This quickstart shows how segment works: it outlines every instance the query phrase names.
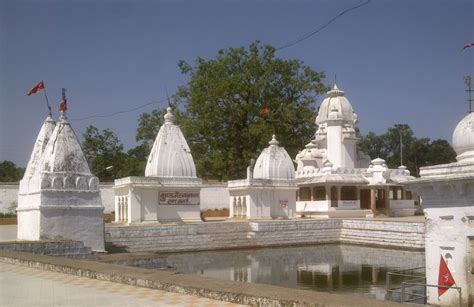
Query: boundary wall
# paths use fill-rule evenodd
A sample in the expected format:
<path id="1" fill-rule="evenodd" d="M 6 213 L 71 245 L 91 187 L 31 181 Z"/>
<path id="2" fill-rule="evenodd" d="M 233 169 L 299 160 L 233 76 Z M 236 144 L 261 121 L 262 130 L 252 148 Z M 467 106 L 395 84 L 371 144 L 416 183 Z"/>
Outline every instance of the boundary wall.
<path id="1" fill-rule="evenodd" d="M 201 210 L 208 210 L 229 208 L 229 192 L 226 184 L 203 184 L 200 196 Z M 16 206 L 18 201 L 18 191 L 19 187 L 18 183 L 2 183 L 0 186 L 0 213 L 9 213 L 12 206 Z M 113 189 L 114 183 L 104 182 L 99 185 L 101 192 L 101 197 L 104 208 L 104 213 L 112 213 L 115 209 L 114 198 L 115 194 Z"/>

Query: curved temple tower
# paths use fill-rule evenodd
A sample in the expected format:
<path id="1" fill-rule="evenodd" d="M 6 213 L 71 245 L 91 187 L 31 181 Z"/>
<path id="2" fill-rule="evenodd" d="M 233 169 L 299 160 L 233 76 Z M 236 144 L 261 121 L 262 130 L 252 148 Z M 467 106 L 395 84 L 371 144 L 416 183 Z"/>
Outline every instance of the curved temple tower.
<path id="1" fill-rule="evenodd" d="M 167 113 L 164 117 L 165 122 L 160 128 L 147 162 L 145 173 L 145 177 L 127 177 L 115 180 L 115 221 L 129 224 L 148 221 L 175 222 L 200 222 L 200 191 L 202 183 L 201 179 L 197 178 L 195 164 L 189 147 L 179 127 L 174 124 L 174 117 L 171 107 L 167 107 Z"/>
<path id="2" fill-rule="evenodd" d="M 48 116 L 40 131 L 24 176 L 20 183 L 20 189 L 18 197 L 18 240 L 65 239 L 83 241 L 85 246 L 90 247 L 95 251 L 104 251 L 104 235 L 103 212 L 104 208 L 101 201 L 98 178 L 91 173 L 76 136 L 69 122 L 63 109 L 57 124 Z M 64 105 L 66 101 L 63 92 L 63 99 Z"/>

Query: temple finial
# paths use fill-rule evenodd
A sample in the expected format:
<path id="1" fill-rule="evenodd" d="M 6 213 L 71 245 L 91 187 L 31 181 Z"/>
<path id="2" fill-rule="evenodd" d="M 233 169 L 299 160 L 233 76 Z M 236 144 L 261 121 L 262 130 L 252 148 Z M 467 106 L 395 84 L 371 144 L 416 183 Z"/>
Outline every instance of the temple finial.
<path id="1" fill-rule="evenodd" d="M 65 117 L 65 113 L 67 109 L 66 88 L 62 88 L 62 99 L 60 103 L 60 108 L 61 117 Z"/>
<path id="2" fill-rule="evenodd" d="M 167 112 L 164 116 L 165 122 L 165 124 L 173 124 L 174 122 L 175 117 L 173 113 L 172 114 L 172 109 L 170 106 L 166 108 Z"/>

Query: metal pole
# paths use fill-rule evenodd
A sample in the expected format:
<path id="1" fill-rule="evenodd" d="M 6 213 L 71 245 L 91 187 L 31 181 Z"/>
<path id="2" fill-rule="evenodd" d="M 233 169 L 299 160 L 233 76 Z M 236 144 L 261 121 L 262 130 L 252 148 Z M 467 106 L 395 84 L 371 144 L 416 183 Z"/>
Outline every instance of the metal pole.
<path id="1" fill-rule="evenodd" d="M 467 85 L 468 89 L 466 90 L 468 93 L 468 100 L 469 106 L 468 113 L 471 113 L 472 111 L 472 98 L 471 94 L 472 92 L 471 81 L 471 76 L 467 75 L 468 76 L 464 76 L 464 80 L 466 85 Z"/>
<path id="2" fill-rule="evenodd" d="M 402 288 L 401 299 L 401 303 L 404 303 L 405 301 L 405 282 L 402 282 Z"/>
<path id="3" fill-rule="evenodd" d="M 384 299 L 388 300 L 391 300 L 391 273 L 389 272 L 387 272 L 386 277 L 387 280 L 386 285 L 386 298 Z"/>
<path id="4" fill-rule="evenodd" d="M 399 126 L 400 142 L 400 166 L 404 165 L 403 164 L 403 142 L 402 135 L 400 127 Z"/>
<path id="5" fill-rule="evenodd" d="M 49 101 L 47 95 L 46 88 L 43 80 L 41 81 L 43 84 L 43 89 L 47 105 L 48 111 L 49 111 L 49 115 L 51 115 L 51 106 L 49 105 Z"/>

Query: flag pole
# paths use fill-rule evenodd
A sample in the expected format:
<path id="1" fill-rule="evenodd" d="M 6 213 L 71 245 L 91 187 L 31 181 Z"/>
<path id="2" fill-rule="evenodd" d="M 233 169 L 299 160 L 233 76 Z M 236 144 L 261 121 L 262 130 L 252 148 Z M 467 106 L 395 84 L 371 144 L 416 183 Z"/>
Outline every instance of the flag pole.
<path id="1" fill-rule="evenodd" d="M 51 113 L 51 105 L 50 107 L 47 95 L 46 88 L 44 84 L 44 81 L 42 80 L 43 85 L 43 89 L 47 105 L 48 111 L 49 111 L 49 115 L 53 115 Z"/>

